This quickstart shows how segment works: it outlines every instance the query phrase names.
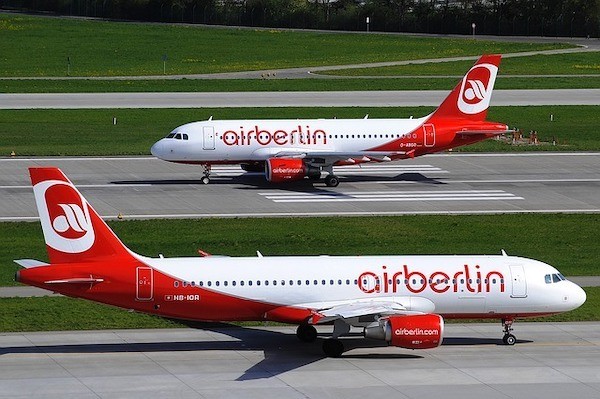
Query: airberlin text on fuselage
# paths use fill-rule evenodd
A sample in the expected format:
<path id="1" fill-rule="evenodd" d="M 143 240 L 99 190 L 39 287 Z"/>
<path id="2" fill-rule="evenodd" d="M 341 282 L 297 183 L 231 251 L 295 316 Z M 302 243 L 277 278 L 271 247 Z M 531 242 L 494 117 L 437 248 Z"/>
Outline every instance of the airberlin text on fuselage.
<path id="1" fill-rule="evenodd" d="M 442 271 L 435 271 L 428 275 L 416 270 L 409 270 L 409 266 L 403 265 L 402 270 L 388 271 L 386 266 L 382 266 L 382 270 L 379 274 L 372 271 L 365 271 L 358 277 L 358 287 L 365 293 L 397 293 L 403 285 L 410 293 L 419 293 L 424 291 L 428 288 L 435 293 L 458 292 L 466 291 L 472 293 L 491 292 L 493 286 L 499 285 L 499 292 L 505 292 L 504 277 L 502 273 L 492 270 L 483 275 L 479 265 L 474 266 L 474 270 L 468 265 L 453 273 L 449 273 Z"/>
<path id="2" fill-rule="evenodd" d="M 325 131 L 321 129 L 311 130 L 310 126 L 306 125 L 303 130 L 303 126 L 299 125 L 292 130 L 277 129 L 272 131 L 260 128 L 257 124 L 250 130 L 246 131 L 241 125 L 239 131 L 229 130 L 222 133 L 222 141 L 229 146 L 249 146 L 254 144 L 263 145 L 278 145 L 282 146 L 291 144 L 310 145 L 327 144 L 327 135 Z"/>

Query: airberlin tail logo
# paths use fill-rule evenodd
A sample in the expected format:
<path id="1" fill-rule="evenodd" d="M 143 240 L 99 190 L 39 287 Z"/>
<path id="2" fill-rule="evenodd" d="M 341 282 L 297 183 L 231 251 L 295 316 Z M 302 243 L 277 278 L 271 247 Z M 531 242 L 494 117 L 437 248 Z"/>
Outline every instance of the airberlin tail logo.
<path id="1" fill-rule="evenodd" d="M 59 251 L 67 253 L 83 253 L 92 247 L 95 237 L 87 203 L 81 195 L 67 182 L 56 180 L 48 180 L 41 182 L 34 186 L 34 191 L 43 230 L 47 245 Z"/>
<path id="2" fill-rule="evenodd" d="M 476 65 L 466 74 L 462 81 L 457 103 L 459 110 L 466 114 L 477 114 L 487 109 L 489 105 L 494 84 L 498 69 L 495 65 L 485 63 Z"/>

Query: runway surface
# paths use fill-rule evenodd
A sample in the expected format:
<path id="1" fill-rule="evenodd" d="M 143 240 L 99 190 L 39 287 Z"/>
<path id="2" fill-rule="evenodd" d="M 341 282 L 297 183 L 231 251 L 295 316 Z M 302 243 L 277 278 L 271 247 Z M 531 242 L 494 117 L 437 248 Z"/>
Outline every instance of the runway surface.
<path id="1" fill-rule="evenodd" d="M 0 94 L 0 109 L 77 109 L 100 108 L 198 108 L 217 107 L 221 108 L 242 107 L 341 107 L 359 106 L 382 107 L 421 106 L 438 106 L 453 88 L 448 86 L 448 90 L 424 91 L 365 91 L 355 92 L 351 91 L 341 92 L 281 92 L 175 93 L 53 93 L 31 94 Z M 491 106 L 562 105 L 600 105 L 600 89 L 554 89 L 552 90 L 496 90 L 493 94 Z"/>
<path id="2" fill-rule="evenodd" d="M 0 158 L 0 220 L 37 220 L 37 213 L 28 176 L 27 167 L 49 165 L 61 167 L 103 217 L 115 218 L 120 212 L 124 218 L 248 217 L 289 216 L 436 214 L 472 214 L 546 212 L 584 213 L 600 212 L 600 153 L 515 153 L 509 154 L 437 154 L 398 162 L 335 169 L 342 181 L 337 188 L 326 187 L 323 183 L 306 181 L 284 184 L 268 184 L 262 174 L 244 172 L 236 166 L 214 167 L 210 185 L 200 183 L 201 171 L 195 166 L 171 164 L 151 157 L 116 158 Z"/>
<path id="3" fill-rule="evenodd" d="M 319 342 L 309 344 L 298 342 L 293 327 L 250 328 L 224 328 L 219 326 L 201 330 L 184 329 L 162 330 L 125 330 L 80 332 L 5 333 L 0 335 L 0 398 L 34 397 L 39 398 L 263 398 L 435 398 L 576 398 L 600 398 L 600 323 L 516 323 L 517 345 L 510 347 L 502 345 L 500 323 L 487 324 L 451 324 L 446 326 L 444 343 L 440 348 L 423 351 L 377 346 L 378 341 L 368 341 L 356 336 L 344 338 L 345 345 L 352 349 L 338 359 L 323 358 Z"/>

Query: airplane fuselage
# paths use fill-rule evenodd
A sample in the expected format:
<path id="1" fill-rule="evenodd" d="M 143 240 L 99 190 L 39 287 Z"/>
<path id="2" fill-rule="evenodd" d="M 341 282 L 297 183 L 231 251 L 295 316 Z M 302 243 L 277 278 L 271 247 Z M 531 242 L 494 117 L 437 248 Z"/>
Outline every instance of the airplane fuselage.
<path id="1" fill-rule="evenodd" d="M 537 316 L 562 312 L 578 307 L 586 297 L 577 285 L 563 279 L 552 282 L 560 274 L 555 268 L 539 261 L 511 256 L 360 256 L 344 257 L 332 256 L 288 257 L 208 257 L 200 258 L 153 258 L 139 257 L 139 264 L 124 265 L 122 273 L 116 273 L 112 264 L 104 272 L 100 263 L 68 265 L 70 276 L 91 276 L 102 280 L 102 284 L 41 284 L 44 272 L 61 275 L 60 265 L 34 268 L 20 271 L 19 281 L 75 296 L 79 296 L 110 304 L 165 316 L 193 320 L 267 320 L 302 323 L 312 314 L 308 309 L 325 308 L 349 301 L 369 301 L 390 300 L 404 304 L 408 311 L 440 314 L 445 317 L 492 318 Z"/>
<path id="2" fill-rule="evenodd" d="M 354 153 L 374 151 L 391 153 L 390 160 L 412 157 L 443 150 L 485 139 L 507 129 L 506 125 L 492 122 L 482 122 L 464 121 L 459 128 L 463 130 L 488 130 L 480 135 L 459 135 L 456 120 L 450 126 L 443 123 L 426 123 L 428 117 L 411 119 L 323 119 L 301 120 L 238 120 L 194 122 L 177 127 L 167 137 L 160 140 L 152 147 L 152 153 L 164 160 L 181 163 L 205 163 L 212 164 L 263 161 L 286 152 L 295 153 Z M 373 160 L 358 156 L 349 158 L 351 163 L 369 162 Z M 345 164 L 343 160 L 337 164 Z"/>

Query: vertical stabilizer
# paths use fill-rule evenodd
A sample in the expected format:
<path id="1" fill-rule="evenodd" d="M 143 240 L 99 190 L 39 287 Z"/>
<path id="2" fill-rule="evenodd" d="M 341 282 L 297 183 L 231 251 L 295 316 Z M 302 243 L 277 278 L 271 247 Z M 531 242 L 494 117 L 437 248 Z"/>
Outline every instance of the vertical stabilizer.
<path id="1" fill-rule="evenodd" d="M 501 58 L 501 55 L 483 55 L 467 73 L 432 115 L 432 118 L 447 118 L 466 119 L 474 121 L 482 121 L 486 119 L 487 114 Z"/>
<path id="2" fill-rule="evenodd" d="M 35 198 L 46 244 L 49 258 L 51 263 L 68 263 L 98 261 L 105 261 L 107 257 L 127 259 L 132 258 L 131 252 L 127 249 L 60 169 L 52 167 L 29 168 Z"/>

